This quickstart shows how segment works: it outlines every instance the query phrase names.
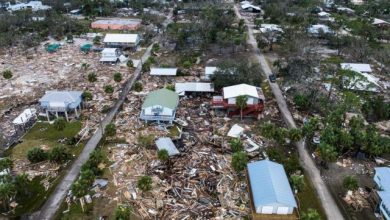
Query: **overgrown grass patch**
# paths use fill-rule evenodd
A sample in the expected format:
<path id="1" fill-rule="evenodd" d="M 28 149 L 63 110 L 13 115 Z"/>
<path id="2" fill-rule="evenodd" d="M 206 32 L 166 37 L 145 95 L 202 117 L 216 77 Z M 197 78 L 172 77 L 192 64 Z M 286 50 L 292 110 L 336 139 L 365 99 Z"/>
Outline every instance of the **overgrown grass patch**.
<path id="1" fill-rule="evenodd" d="M 11 150 L 10 155 L 13 159 L 25 159 L 28 151 L 29 150 L 35 147 L 44 146 L 48 149 L 50 149 L 55 146 L 60 145 L 65 146 L 66 143 L 63 144 L 58 142 L 59 139 L 63 139 L 65 138 L 70 139 L 77 135 L 81 128 L 83 123 L 76 121 L 78 122 L 73 122 L 67 123 L 65 129 L 61 131 L 56 130 L 54 126 L 47 123 L 40 122 L 35 124 L 31 129 L 23 138 L 21 143 L 17 145 Z"/>
<path id="2" fill-rule="evenodd" d="M 321 219 L 326 219 L 326 215 L 321 204 L 314 188 L 312 184 L 307 175 L 305 175 L 304 178 L 305 182 L 305 186 L 303 190 L 296 195 L 298 196 L 300 208 L 300 213 L 305 212 L 310 208 L 317 210 L 321 217 Z"/>

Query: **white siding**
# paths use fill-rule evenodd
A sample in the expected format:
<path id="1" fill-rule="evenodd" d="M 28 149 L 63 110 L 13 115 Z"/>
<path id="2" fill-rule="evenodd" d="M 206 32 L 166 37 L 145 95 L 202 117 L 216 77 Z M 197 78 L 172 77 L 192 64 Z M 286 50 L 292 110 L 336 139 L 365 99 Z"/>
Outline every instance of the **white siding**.
<path id="1" fill-rule="evenodd" d="M 278 207 L 277 210 L 277 214 L 281 214 L 284 215 L 289 214 L 289 207 Z"/>
<path id="2" fill-rule="evenodd" d="M 258 103 L 258 99 L 257 98 L 249 97 L 248 96 L 247 104 L 250 105 L 256 104 Z M 228 104 L 235 104 L 236 102 L 236 98 L 229 98 L 228 100 Z"/>
<path id="3" fill-rule="evenodd" d="M 165 116 L 172 116 L 173 114 L 173 110 L 168 108 L 163 108 L 163 111 L 158 115 Z M 155 114 L 152 111 L 153 107 L 147 107 L 149 108 L 145 108 L 145 115 L 148 116 L 148 115 L 152 116 Z"/>
<path id="4" fill-rule="evenodd" d="M 273 212 L 274 207 L 272 206 L 263 206 L 261 212 L 263 214 L 272 214 Z"/>

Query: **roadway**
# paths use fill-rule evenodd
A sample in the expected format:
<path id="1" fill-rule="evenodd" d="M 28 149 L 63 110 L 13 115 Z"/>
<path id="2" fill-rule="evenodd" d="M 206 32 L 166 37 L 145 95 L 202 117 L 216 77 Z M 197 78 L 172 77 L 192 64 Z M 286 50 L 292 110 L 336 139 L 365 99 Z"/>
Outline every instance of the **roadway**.
<path id="1" fill-rule="evenodd" d="M 310 178 L 313 184 L 317 194 L 321 202 L 328 219 L 333 220 L 340 220 L 344 219 L 338 207 L 329 190 L 321 177 L 320 172 L 311 158 L 308 151 L 305 148 L 305 141 L 301 141 L 296 144 L 300 158 L 300 162 L 306 173 Z M 272 91 L 278 104 L 279 110 L 286 124 L 290 128 L 297 128 L 297 127 L 281 90 L 277 83 L 272 83 L 269 81 L 269 77 L 272 73 L 271 69 L 264 56 L 258 48 L 257 43 L 254 37 L 253 28 L 249 21 L 245 18 L 244 18 L 246 26 L 248 27 L 248 38 L 247 42 L 253 47 L 253 51 L 257 58 L 260 64 L 262 70 L 270 85 Z M 234 8 L 236 15 L 239 19 L 243 18 L 240 13 L 236 5 L 235 4 Z"/>

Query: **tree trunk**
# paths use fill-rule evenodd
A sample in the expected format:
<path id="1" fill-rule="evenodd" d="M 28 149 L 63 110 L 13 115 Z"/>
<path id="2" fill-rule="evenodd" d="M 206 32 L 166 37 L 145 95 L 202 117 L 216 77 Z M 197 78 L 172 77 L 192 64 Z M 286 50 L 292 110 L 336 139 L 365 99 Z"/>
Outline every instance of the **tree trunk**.
<path id="1" fill-rule="evenodd" d="M 240 112 L 240 119 L 242 122 L 243 114 L 243 109 L 241 107 Z"/>

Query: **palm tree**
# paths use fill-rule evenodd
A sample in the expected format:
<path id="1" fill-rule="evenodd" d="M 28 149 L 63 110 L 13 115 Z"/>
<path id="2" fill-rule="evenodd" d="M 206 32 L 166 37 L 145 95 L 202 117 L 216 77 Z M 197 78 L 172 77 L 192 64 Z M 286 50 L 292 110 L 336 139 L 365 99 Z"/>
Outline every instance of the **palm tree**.
<path id="1" fill-rule="evenodd" d="M 240 113 L 241 119 L 242 121 L 243 114 L 242 116 L 243 112 L 243 108 L 244 110 L 247 106 L 248 97 L 244 95 L 240 95 L 242 96 L 238 96 L 236 99 L 236 106 L 240 108 Z"/>
<path id="2" fill-rule="evenodd" d="M 122 79 L 122 74 L 120 72 L 116 72 L 114 75 L 114 81 L 116 82 L 120 82 Z"/>
<path id="3" fill-rule="evenodd" d="M 116 128 L 115 124 L 111 123 L 109 125 L 108 123 L 105 127 L 104 132 L 105 130 L 105 135 L 109 137 L 112 137 L 116 135 Z"/>
<path id="4" fill-rule="evenodd" d="M 0 171 L 2 171 L 6 169 L 11 169 L 13 165 L 13 163 L 12 159 L 11 159 L 8 157 L 3 157 L 5 158 L 1 158 L 0 161 Z"/>
<path id="5" fill-rule="evenodd" d="M 91 92 L 89 91 L 84 91 L 82 95 L 84 101 L 88 101 L 92 100 L 93 96 Z"/>
<path id="6" fill-rule="evenodd" d="M 21 173 L 23 174 L 19 174 L 16 176 L 14 181 L 17 192 L 17 193 L 26 195 L 29 194 L 28 189 L 29 183 L 30 185 L 30 180 L 28 179 L 28 175 L 25 173 Z"/>
<path id="7" fill-rule="evenodd" d="M 2 73 L 2 74 L 5 80 L 6 79 L 11 79 L 13 76 L 13 74 L 11 70 L 7 69 L 8 70 L 4 70 Z"/>
<path id="8" fill-rule="evenodd" d="M 4 206 L 4 210 L 6 211 L 9 210 L 9 204 L 11 200 L 14 196 L 16 192 L 15 185 L 9 182 L 5 182 L 1 184 L 0 185 L 0 199 L 2 202 Z"/>
<path id="9" fill-rule="evenodd" d="M 300 129 L 293 128 L 293 129 L 288 130 L 288 135 L 289 139 L 293 142 L 297 142 L 302 139 L 302 133 Z"/>
<path id="10" fill-rule="evenodd" d="M 66 126 L 66 122 L 64 118 L 62 117 L 57 118 L 54 122 L 53 126 L 54 126 L 56 130 L 60 131 L 64 130 Z"/>
<path id="11" fill-rule="evenodd" d="M 167 150 L 166 149 L 162 149 L 158 151 L 158 159 L 163 162 L 165 162 L 169 161 L 169 154 Z"/>
<path id="12" fill-rule="evenodd" d="M 104 87 L 104 91 L 107 93 L 112 94 L 114 91 L 113 87 L 111 85 L 107 85 Z"/>
<path id="13" fill-rule="evenodd" d="M 89 185 L 86 184 L 86 182 L 82 181 L 78 180 L 72 184 L 71 188 L 72 192 L 72 195 L 78 198 L 80 198 L 86 195 L 88 192 Z"/>
<path id="14" fill-rule="evenodd" d="M 243 150 L 243 145 L 242 141 L 238 138 L 233 138 L 235 139 L 231 139 L 229 142 L 229 143 L 231 147 L 232 152 L 235 153 Z"/>
<path id="15" fill-rule="evenodd" d="M 92 73 L 89 73 L 87 77 L 88 77 L 88 81 L 91 82 L 96 82 L 97 81 L 97 77 L 95 73 L 94 72 L 90 72 Z"/>

